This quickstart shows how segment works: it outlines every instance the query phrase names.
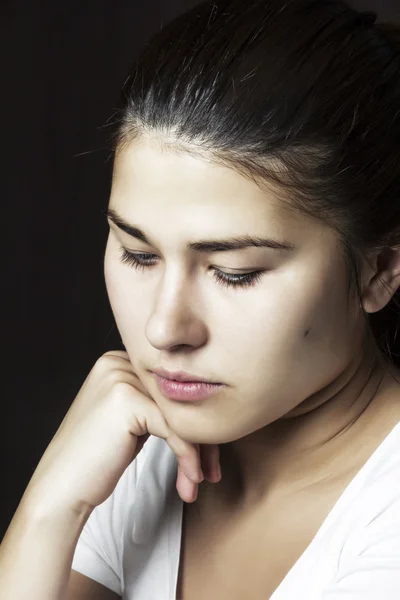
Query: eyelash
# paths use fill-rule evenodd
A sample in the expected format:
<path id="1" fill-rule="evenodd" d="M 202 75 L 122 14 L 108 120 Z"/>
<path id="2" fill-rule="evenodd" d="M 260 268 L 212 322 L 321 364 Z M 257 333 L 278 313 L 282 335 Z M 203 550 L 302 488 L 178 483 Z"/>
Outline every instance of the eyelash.
<path id="1" fill-rule="evenodd" d="M 237 275 L 230 274 L 229 276 L 221 271 L 214 269 L 214 278 L 219 284 L 226 287 L 243 288 L 256 285 L 259 281 L 264 271 L 259 271 L 245 274 Z M 135 254 L 128 251 L 123 247 L 120 247 L 121 254 L 120 259 L 121 263 L 126 263 L 138 270 L 144 270 L 145 268 L 153 265 L 146 262 L 140 262 L 143 260 L 150 260 L 146 257 L 152 257 L 152 254 Z"/>

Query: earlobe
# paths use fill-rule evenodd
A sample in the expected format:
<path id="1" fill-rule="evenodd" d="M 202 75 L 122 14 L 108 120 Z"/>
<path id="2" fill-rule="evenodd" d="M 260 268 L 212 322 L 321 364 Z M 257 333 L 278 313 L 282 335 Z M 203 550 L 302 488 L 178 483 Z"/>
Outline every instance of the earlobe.
<path id="1" fill-rule="evenodd" d="M 389 302 L 400 286 L 400 249 L 384 248 L 376 258 L 376 267 L 372 275 L 366 283 L 362 296 L 362 306 L 366 313 L 374 313 L 384 308 Z"/>

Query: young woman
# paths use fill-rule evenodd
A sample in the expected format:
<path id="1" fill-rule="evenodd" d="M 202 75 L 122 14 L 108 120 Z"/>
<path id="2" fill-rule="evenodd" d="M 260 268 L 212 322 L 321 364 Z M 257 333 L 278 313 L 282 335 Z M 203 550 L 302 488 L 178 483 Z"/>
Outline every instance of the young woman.
<path id="1" fill-rule="evenodd" d="M 106 286 L 125 350 L 108 352 L 97 361 L 35 471 L 0 547 L 0 599 L 238 600 L 242 598 L 284 600 L 398 600 L 400 593 L 400 367 L 397 341 L 400 276 L 400 50 L 398 29 L 377 25 L 372 14 L 359 14 L 341 1 L 219 0 L 201 4 L 163 28 L 143 51 L 125 85 L 125 105 L 118 128 L 112 189 L 107 216 L 110 228 L 105 258 Z"/>

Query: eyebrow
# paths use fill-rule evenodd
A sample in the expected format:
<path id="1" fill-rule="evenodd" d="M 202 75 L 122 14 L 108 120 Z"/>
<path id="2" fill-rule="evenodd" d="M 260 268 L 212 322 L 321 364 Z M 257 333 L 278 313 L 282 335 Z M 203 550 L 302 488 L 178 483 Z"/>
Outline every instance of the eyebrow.
<path id="1" fill-rule="evenodd" d="M 249 247 L 263 247 L 278 250 L 294 250 L 296 246 L 285 240 L 279 240 L 268 238 L 263 238 L 246 235 L 239 237 L 233 237 L 215 240 L 201 240 L 187 244 L 186 249 L 189 250 L 204 253 L 208 253 L 230 251 L 238 250 Z M 149 245 L 154 246 L 151 241 L 144 232 L 140 228 L 129 223 L 113 209 L 108 209 L 105 213 L 108 218 L 121 230 L 134 238 L 139 240 Z"/>

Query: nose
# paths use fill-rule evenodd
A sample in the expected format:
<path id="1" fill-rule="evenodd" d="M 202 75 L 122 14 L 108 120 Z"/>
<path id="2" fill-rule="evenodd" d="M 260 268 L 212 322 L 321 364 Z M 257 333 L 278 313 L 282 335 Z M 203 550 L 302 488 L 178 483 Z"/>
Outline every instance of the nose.
<path id="1" fill-rule="evenodd" d="M 156 289 L 156 297 L 153 309 L 146 324 L 146 336 L 150 344 L 159 350 L 167 350 L 177 346 L 189 346 L 197 348 L 203 345 L 207 339 L 207 328 L 203 318 L 200 314 L 201 309 L 198 292 L 188 279 L 184 280 L 180 274 L 175 280 L 164 278 L 163 286 L 159 293 Z"/>

